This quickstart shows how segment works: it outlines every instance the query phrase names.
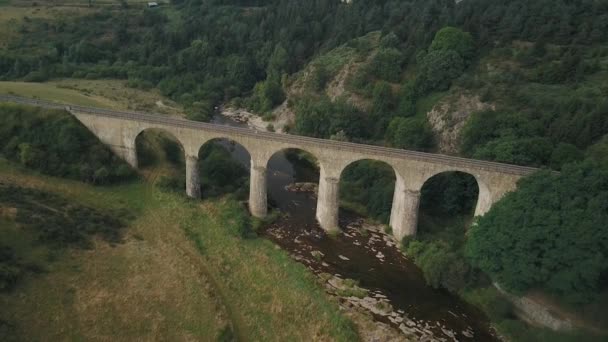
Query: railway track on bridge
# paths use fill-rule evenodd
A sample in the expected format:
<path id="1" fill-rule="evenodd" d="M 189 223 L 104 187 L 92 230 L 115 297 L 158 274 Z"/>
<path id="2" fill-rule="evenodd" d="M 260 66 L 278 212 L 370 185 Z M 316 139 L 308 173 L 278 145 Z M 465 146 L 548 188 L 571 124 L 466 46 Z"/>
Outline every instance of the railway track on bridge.
<path id="1" fill-rule="evenodd" d="M 296 143 L 313 144 L 328 148 L 371 153 L 393 158 L 412 159 L 425 162 L 447 164 L 465 167 L 471 167 L 500 172 L 519 175 L 525 175 L 535 172 L 536 168 L 450 156 L 444 155 L 355 143 L 345 142 L 301 136 L 266 132 L 244 128 L 234 127 L 193 121 L 181 118 L 169 117 L 159 114 L 131 111 L 119 111 L 99 108 L 62 104 L 54 102 L 20 97 L 11 95 L 0 95 L 0 102 L 5 102 L 42 107 L 52 109 L 62 109 L 76 111 L 96 115 L 151 123 L 168 125 L 176 127 L 204 130 L 221 133 L 228 133 L 271 140 L 286 143 Z"/>

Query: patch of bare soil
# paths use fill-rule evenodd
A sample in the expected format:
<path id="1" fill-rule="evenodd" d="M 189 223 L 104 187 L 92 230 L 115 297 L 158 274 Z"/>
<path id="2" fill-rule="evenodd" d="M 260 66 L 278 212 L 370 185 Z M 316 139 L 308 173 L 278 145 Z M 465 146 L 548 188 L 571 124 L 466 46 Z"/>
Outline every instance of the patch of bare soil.
<path id="1" fill-rule="evenodd" d="M 367 111 L 372 107 L 368 100 L 357 94 L 346 90 L 346 83 L 350 77 L 356 73 L 363 65 L 368 63 L 375 54 L 371 54 L 365 62 L 357 62 L 352 60 L 343 67 L 340 71 L 328 84 L 326 89 L 326 93 L 333 101 L 340 97 L 345 96 L 348 102 L 362 111 Z"/>
<path id="2" fill-rule="evenodd" d="M 13 220 L 16 218 L 17 212 L 17 208 L 9 207 L 0 207 L 0 218 L 6 218 L 12 220 Z"/>
<path id="3" fill-rule="evenodd" d="M 522 298 L 521 299 L 533 303 L 544 310 L 558 322 L 563 322 L 562 325 L 569 325 L 602 334 L 608 334 L 608 331 L 606 327 L 602 327 L 599 323 L 589 322 L 576 313 L 568 310 L 562 306 L 558 304 L 556 300 L 550 296 L 540 291 L 532 291 Z M 538 322 L 532 322 L 533 324 Z"/>
<path id="4" fill-rule="evenodd" d="M 287 105 L 287 101 L 286 101 L 272 111 L 274 119 L 267 121 L 265 121 L 262 117 L 242 108 L 237 108 L 226 106 L 220 108 L 221 115 L 229 118 L 237 122 L 247 124 L 249 128 L 261 131 L 270 131 L 270 126 L 276 133 L 284 133 L 287 126 L 292 126 L 295 121 L 295 114 Z"/>

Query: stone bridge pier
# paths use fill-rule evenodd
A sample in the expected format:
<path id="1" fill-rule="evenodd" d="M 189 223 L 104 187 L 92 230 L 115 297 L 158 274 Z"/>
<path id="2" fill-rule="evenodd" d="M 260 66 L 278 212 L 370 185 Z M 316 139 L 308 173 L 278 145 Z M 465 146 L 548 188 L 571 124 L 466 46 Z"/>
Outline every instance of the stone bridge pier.
<path id="1" fill-rule="evenodd" d="M 160 129 L 173 135 L 183 147 L 186 164 L 186 194 L 193 198 L 201 198 L 201 189 L 198 167 L 199 150 L 211 140 L 221 138 L 233 141 L 244 147 L 251 154 L 249 208 L 254 217 L 265 217 L 267 213 L 267 166 L 271 157 L 282 150 L 294 148 L 308 152 L 317 158 L 320 171 L 316 217 L 322 228 L 331 232 L 339 231 L 339 183 L 343 172 L 350 164 L 362 160 L 374 160 L 384 162 L 393 168 L 396 180 L 389 223 L 396 239 L 400 240 L 404 237 L 416 234 L 421 191 L 426 181 L 435 175 L 446 172 L 458 171 L 470 174 L 478 181 L 479 193 L 475 215 L 483 215 L 506 193 L 516 188 L 517 180 L 536 170 L 531 168 L 381 147 L 278 134 L 195 122 L 181 119 L 143 113 L 121 112 L 74 106 L 69 108 L 71 113 L 115 153 L 136 169 L 138 164 L 135 140 L 145 129 Z"/>
<path id="2" fill-rule="evenodd" d="M 186 188 L 186 192 L 189 197 L 197 199 L 201 197 L 201 188 L 199 172 L 198 167 L 198 156 L 186 155 Z"/>
<path id="3" fill-rule="evenodd" d="M 249 205 L 249 209 L 252 215 L 259 218 L 264 218 L 267 214 L 268 211 L 267 206 L 267 161 L 271 158 L 263 153 L 263 151 L 249 152 L 252 155 L 250 168 L 250 182 Z"/>
<path id="4" fill-rule="evenodd" d="M 394 236 L 399 240 L 406 236 L 412 235 L 416 234 L 418 218 L 418 212 L 421 194 L 420 190 L 417 186 L 407 185 L 404 179 L 397 173 L 396 178 L 390 217 L 389 224 L 392 229 Z"/>
<path id="5" fill-rule="evenodd" d="M 321 167 L 319 181 L 316 213 L 316 217 L 321 227 L 330 232 L 334 233 L 339 231 L 338 215 L 339 211 L 339 182 L 340 180 L 339 175 L 332 175 L 322 168 Z"/>

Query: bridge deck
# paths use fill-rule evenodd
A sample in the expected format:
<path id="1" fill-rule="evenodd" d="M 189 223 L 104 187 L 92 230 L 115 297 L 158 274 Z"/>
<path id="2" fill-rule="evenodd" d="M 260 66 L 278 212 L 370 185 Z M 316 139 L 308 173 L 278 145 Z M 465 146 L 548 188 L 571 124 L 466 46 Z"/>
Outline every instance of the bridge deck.
<path id="1" fill-rule="evenodd" d="M 458 157 L 393 148 L 346 142 L 286 134 L 282 134 L 228 126 L 199 122 L 157 114 L 129 111 L 119 111 L 97 108 L 72 105 L 66 105 L 53 102 L 7 95 L 0 95 L 0 102 L 8 102 L 54 109 L 68 109 L 101 116 L 166 125 L 175 127 L 195 129 L 220 133 L 226 133 L 288 143 L 315 145 L 325 148 L 337 150 L 344 150 L 379 155 L 387 157 L 409 159 L 431 163 L 446 164 L 454 166 L 478 168 L 486 170 L 519 175 L 526 175 L 538 170 L 537 168 L 527 167 Z"/>

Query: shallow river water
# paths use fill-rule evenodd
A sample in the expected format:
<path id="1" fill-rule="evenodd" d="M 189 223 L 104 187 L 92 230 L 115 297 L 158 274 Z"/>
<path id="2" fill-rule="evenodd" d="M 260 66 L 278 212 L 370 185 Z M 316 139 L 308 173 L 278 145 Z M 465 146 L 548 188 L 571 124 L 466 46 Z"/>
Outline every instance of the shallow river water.
<path id="1" fill-rule="evenodd" d="M 287 186 L 296 182 L 318 182 L 318 173 L 314 169 L 306 167 L 279 151 L 269 162 L 267 169 L 268 195 L 272 208 L 280 210 L 283 215 L 265 230 L 264 237 L 269 239 L 291 254 L 293 258 L 306 265 L 314 273 L 325 279 L 328 292 L 341 294 L 336 289 L 341 287 L 341 279 L 355 279 L 359 287 L 367 291 L 366 296 L 338 296 L 343 306 L 367 311 L 378 321 L 393 326 L 406 338 L 429 341 L 493 341 L 498 340 L 490 329 L 488 319 L 477 309 L 445 291 L 434 289 L 426 283 L 420 270 L 397 247 L 395 241 L 376 226 L 367 223 L 362 217 L 344 210 L 340 210 L 340 227 L 343 233 L 335 237 L 328 237 L 315 221 L 316 200 L 314 192 L 297 192 L 286 190 Z M 239 145 L 224 143 L 230 150 L 234 158 L 249 168 L 249 154 Z M 245 125 L 218 115 L 214 122 L 242 127 Z"/>

